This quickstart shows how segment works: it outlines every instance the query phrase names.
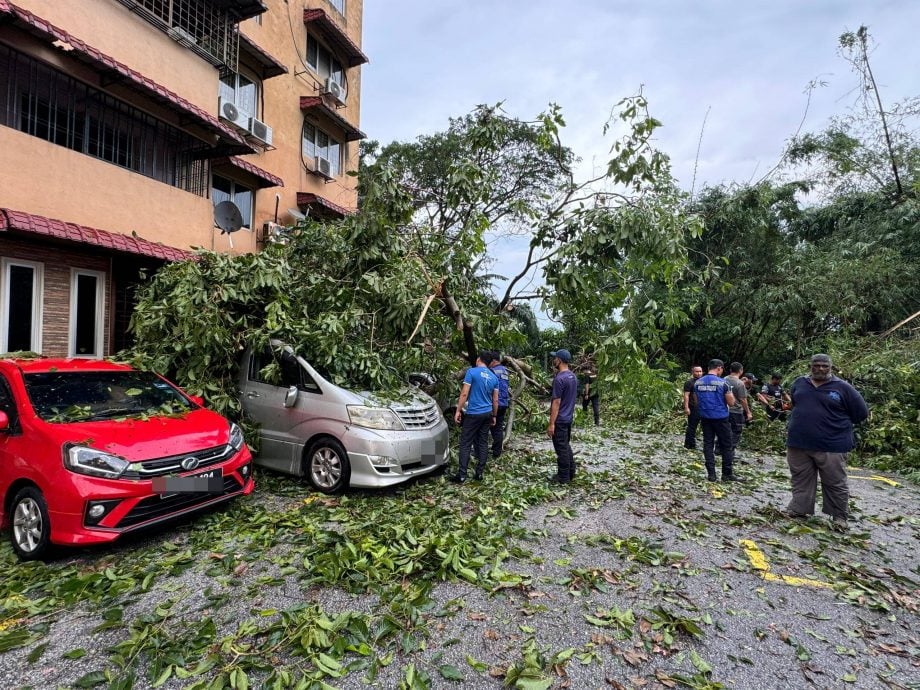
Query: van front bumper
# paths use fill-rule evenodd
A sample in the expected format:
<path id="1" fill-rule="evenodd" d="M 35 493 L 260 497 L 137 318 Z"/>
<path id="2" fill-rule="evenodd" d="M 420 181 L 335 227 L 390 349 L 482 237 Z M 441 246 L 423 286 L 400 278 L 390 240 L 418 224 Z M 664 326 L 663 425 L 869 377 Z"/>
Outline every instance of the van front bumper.
<path id="1" fill-rule="evenodd" d="M 376 488 L 394 485 L 433 471 L 445 464 L 448 458 L 449 429 L 444 419 L 439 419 L 436 425 L 430 429 L 405 431 L 387 431 L 367 429 L 351 426 L 342 440 L 347 449 L 351 468 L 350 487 Z"/>

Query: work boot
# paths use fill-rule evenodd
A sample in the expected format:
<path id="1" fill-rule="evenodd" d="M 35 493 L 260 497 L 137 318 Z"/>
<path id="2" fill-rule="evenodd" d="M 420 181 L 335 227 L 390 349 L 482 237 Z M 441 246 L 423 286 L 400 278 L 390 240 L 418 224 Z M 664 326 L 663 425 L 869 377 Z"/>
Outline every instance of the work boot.
<path id="1" fill-rule="evenodd" d="M 464 483 L 467 479 L 458 475 L 454 475 L 448 478 L 451 483 L 460 484 Z"/>
<path id="2" fill-rule="evenodd" d="M 736 482 L 741 483 L 746 482 L 747 480 L 734 474 L 724 475 L 723 474 L 722 481 L 724 483 Z"/>
<path id="3" fill-rule="evenodd" d="M 836 531 L 841 533 L 845 533 L 849 531 L 849 528 L 847 518 L 842 516 L 835 516 L 832 521 L 832 528 Z"/>
<path id="4" fill-rule="evenodd" d="M 709 473 L 707 477 L 707 481 L 711 482 L 715 482 L 717 481 L 717 477 L 715 473 L 713 472 L 714 473 Z"/>

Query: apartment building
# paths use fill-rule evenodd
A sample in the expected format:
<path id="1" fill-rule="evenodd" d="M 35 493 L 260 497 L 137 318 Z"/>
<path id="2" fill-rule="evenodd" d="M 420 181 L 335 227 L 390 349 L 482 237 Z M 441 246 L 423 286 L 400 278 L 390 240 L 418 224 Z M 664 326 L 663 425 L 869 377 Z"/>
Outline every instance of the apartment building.
<path id="1" fill-rule="evenodd" d="M 304 215 L 333 219 L 353 212 L 357 202 L 355 178 L 345 174 L 358 168 L 361 67 L 368 60 L 361 49 L 363 0 L 0 0 L 0 352 L 31 350 L 51 356 L 100 357 L 125 347 L 134 291 L 143 272 L 192 256 L 195 247 L 230 253 L 254 252 L 284 236 L 275 223 L 288 226 Z"/>

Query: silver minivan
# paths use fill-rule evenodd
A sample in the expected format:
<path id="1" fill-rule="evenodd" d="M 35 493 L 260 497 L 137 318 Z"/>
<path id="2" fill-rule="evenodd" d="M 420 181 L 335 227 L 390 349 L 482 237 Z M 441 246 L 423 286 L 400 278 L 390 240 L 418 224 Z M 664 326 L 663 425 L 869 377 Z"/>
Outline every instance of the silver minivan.
<path id="1" fill-rule="evenodd" d="M 386 487 L 432 471 L 447 463 L 449 429 L 435 401 L 422 391 L 413 388 L 402 391 L 399 402 L 382 401 L 370 393 L 356 393 L 332 384 L 289 346 L 274 341 L 262 351 L 246 350 L 241 363 L 239 385 L 242 405 L 246 413 L 260 425 L 261 448 L 254 462 L 268 468 L 306 478 L 315 489 L 331 494 L 347 487 Z M 269 381 L 263 373 L 270 364 L 276 364 L 278 374 Z"/>

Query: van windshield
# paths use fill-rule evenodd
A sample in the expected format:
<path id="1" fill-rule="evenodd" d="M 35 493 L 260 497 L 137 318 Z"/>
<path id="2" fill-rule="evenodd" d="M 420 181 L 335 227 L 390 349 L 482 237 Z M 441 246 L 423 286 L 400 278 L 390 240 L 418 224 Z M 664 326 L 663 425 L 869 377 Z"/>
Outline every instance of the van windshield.
<path id="1" fill-rule="evenodd" d="M 153 373 L 136 371 L 81 371 L 77 372 L 54 372 L 26 374 L 24 378 L 26 390 L 36 414 L 43 420 L 55 423 L 80 422 L 129 417 L 138 417 L 184 413 L 193 410 L 193 406 L 179 390 Z"/>

